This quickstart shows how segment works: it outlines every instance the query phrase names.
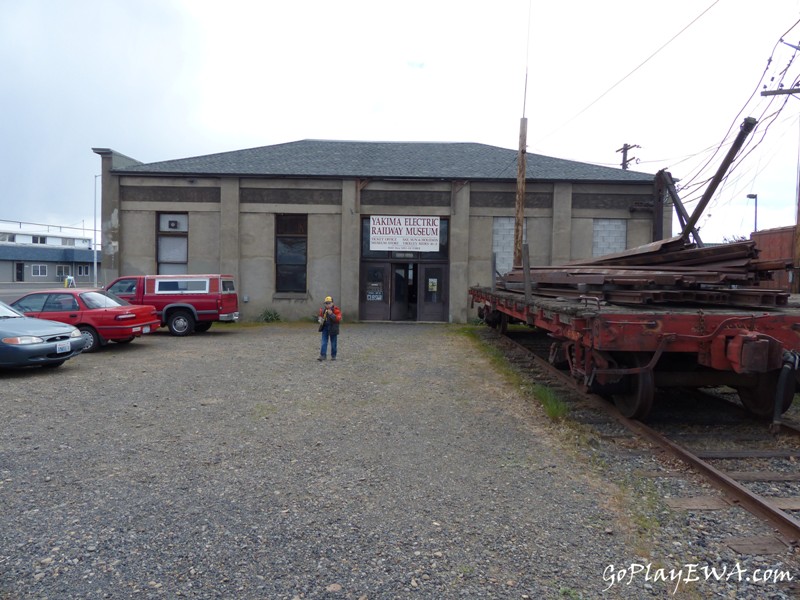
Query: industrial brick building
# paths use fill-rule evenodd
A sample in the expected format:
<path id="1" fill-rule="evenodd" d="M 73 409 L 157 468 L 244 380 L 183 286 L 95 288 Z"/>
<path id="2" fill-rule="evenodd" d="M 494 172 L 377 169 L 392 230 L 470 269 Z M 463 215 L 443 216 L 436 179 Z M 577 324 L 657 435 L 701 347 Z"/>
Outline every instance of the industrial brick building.
<path id="1" fill-rule="evenodd" d="M 371 142 L 306 140 L 297 142 L 146 164 L 107 148 L 93 149 L 102 159 L 102 281 L 129 274 L 223 272 L 236 276 L 245 318 L 254 318 L 268 308 L 289 319 L 310 317 L 326 295 L 333 295 L 348 320 L 403 320 L 465 322 L 471 317 L 467 289 L 491 281 L 493 253 L 499 272 L 512 267 L 517 164 L 517 151 L 473 143 Z M 671 232 L 671 210 L 658 199 L 653 175 L 536 155 L 526 154 L 525 227 L 531 265 L 558 264 L 645 244 Z"/>

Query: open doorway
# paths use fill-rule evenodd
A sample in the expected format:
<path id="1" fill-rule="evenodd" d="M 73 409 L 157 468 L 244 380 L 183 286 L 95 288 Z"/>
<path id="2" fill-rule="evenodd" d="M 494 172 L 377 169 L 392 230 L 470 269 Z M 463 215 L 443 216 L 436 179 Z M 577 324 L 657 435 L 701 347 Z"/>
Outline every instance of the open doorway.
<path id="1" fill-rule="evenodd" d="M 360 298 L 360 320 L 421 321 L 447 321 L 448 299 L 447 265 L 442 263 L 406 262 L 393 261 L 381 263 L 362 263 Z"/>
<path id="2" fill-rule="evenodd" d="M 401 321 L 406 320 L 417 321 L 417 283 L 416 279 L 417 265 L 413 263 L 407 263 L 403 264 L 393 264 L 393 290 L 391 308 L 391 320 Z"/>

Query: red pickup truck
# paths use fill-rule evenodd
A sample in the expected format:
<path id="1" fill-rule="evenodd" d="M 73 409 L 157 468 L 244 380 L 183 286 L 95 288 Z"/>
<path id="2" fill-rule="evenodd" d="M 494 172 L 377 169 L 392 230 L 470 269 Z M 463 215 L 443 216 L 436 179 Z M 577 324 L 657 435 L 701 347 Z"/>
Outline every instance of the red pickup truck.
<path id="1" fill-rule="evenodd" d="M 113 281 L 106 289 L 115 295 L 133 304 L 139 305 L 143 304 L 155 306 L 162 324 L 167 326 L 171 334 L 178 336 L 207 331 L 215 321 L 234 322 L 239 319 L 239 305 L 233 277 L 229 275 L 211 274 L 199 274 L 197 275 L 146 275 L 121 277 Z"/>

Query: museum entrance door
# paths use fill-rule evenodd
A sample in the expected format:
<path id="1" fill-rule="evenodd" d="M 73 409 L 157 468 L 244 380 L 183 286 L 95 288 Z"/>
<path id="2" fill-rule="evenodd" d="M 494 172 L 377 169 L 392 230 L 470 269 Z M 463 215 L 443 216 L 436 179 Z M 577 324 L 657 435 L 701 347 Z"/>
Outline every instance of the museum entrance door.
<path id="1" fill-rule="evenodd" d="M 423 321 L 448 321 L 448 306 L 449 302 L 448 295 L 448 264 L 420 264 L 419 269 L 420 275 L 418 285 L 419 311 L 416 320 Z"/>
<path id="2" fill-rule="evenodd" d="M 447 321 L 448 288 L 447 263 L 427 263 L 393 261 L 384 263 L 376 262 L 362 262 L 360 285 L 360 320 L 419 321 Z"/>

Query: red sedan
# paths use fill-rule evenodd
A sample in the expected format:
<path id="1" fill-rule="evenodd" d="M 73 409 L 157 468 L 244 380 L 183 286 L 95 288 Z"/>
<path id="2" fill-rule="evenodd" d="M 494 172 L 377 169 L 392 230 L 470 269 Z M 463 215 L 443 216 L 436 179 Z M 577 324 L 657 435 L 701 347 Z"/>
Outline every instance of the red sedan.
<path id="1" fill-rule="evenodd" d="M 156 330 L 160 325 L 160 320 L 156 313 L 155 307 L 148 305 L 135 306 L 103 290 L 67 289 L 33 291 L 10 304 L 28 317 L 36 317 L 66 323 L 77 327 L 82 333 L 86 341 L 84 352 L 93 352 L 110 341 L 120 343 L 127 343 L 140 336 Z"/>

